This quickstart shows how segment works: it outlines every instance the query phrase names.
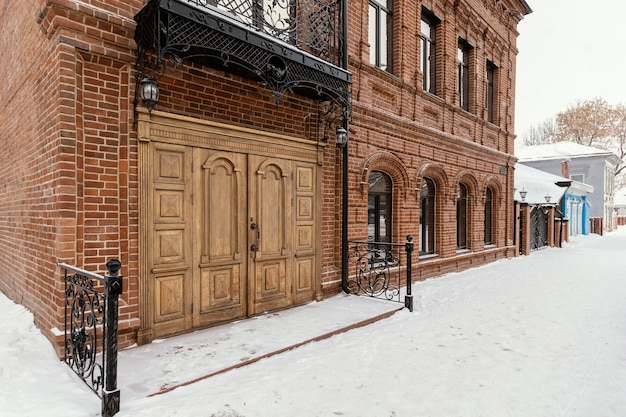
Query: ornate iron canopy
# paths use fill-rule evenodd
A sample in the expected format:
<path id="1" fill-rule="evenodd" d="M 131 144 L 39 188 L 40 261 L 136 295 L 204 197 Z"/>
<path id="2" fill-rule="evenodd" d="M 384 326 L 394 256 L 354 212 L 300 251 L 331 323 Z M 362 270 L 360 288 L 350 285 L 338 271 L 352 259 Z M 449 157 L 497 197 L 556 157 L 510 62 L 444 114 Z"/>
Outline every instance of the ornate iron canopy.
<path id="1" fill-rule="evenodd" d="M 279 102 L 284 92 L 288 91 L 322 101 L 332 101 L 343 108 L 344 117 L 349 114 L 352 76 L 345 68 L 344 41 L 342 29 L 344 20 L 340 0 L 150 0 L 135 16 L 137 24 L 135 39 L 138 47 L 137 75 L 139 80 L 149 71 L 162 71 L 167 67 L 179 67 L 185 59 L 252 79 L 268 86 Z"/>

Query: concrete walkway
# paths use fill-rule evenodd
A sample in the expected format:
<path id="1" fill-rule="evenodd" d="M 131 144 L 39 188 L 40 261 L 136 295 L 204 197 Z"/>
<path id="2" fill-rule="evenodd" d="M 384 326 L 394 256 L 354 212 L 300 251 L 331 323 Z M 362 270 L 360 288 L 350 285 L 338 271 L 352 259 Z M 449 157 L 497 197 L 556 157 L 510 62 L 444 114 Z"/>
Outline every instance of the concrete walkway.
<path id="1" fill-rule="evenodd" d="M 127 349 L 119 353 L 118 384 L 125 401 L 133 398 L 158 395 L 230 370 L 245 366 L 271 356 L 366 325 L 390 316 L 403 308 L 403 304 L 361 296 L 337 295 L 321 302 L 315 302 L 302 306 L 263 315 L 170 338 L 154 340 L 151 344 Z"/>

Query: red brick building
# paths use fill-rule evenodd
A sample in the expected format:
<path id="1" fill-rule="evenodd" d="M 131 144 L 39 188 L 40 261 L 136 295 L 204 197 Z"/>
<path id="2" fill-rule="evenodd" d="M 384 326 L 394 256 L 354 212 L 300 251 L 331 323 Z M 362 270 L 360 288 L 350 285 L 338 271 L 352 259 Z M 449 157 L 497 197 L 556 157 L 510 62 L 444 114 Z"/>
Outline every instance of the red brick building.
<path id="1" fill-rule="evenodd" d="M 54 343 L 63 322 L 63 286 L 59 261 L 103 274 L 105 260 L 120 258 L 125 282 L 120 311 L 120 344 L 127 345 L 319 299 L 342 290 L 342 169 L 347 161 L 347 239 L 404 243 L 406 235 L 414 235 L 418 257 L 413 267 L 414 278 L 422 279 L 515 255 L 513 215 L 513 158 L 516 43 L 518 22 L 531 11 L 525 0 L 312 1 L 96 0 L 37 0 L 19 3 L 0 0 L 0 117 L 0 259 L 5 267 L 0 277 L 1 291 L 33 311 L 38 325 Z M 153 111 L 145 109 L 136 86 L 146 77 L 157 79 L 160 96 Z M 335 146 L 335 131 L 343 126 L 350 132 L 347 149 Z"/>

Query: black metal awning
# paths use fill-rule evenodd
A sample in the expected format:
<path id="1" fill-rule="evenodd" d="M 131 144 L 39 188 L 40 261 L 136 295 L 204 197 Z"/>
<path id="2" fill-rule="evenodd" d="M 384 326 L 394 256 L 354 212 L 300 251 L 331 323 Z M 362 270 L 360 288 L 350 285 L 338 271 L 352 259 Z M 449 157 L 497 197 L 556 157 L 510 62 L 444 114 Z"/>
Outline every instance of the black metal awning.
<path id="1" fill-rule="evenodd" d="M 345 62 L 341 0 L 151 0 L 134 16 L 137 23 L 135 38 L 138 47 L 138 72 L 141 76 L 147 69 L 162 70 L 169 66 L 177 67 L 186 59 L 249 78 L 268 86 L 278 101 L 285 91 L 324 101 L 332 100 L 344 107 L 344 114 L 350 106 L 352 75 L 345 68 Z"/>

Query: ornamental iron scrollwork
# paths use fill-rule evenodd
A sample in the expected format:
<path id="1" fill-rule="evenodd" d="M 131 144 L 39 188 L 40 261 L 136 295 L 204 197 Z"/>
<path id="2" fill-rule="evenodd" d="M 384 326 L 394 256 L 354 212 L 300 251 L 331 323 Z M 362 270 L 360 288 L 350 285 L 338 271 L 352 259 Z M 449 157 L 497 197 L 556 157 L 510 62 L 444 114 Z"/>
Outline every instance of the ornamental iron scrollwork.
<path id="1" fill-rule="evenodd" d="M 382 298 L 392 301 L 402 302 L 401 298 L 402 278 L 406 273 L 406 296 L 404 302 L 406 307 L 412 311 L 413 306 L 411 291 L 411 255 L 413 251 L 412 237 L 408 235 L 406 244 L 398 244 L 379 242 L 364 242 L 350 241 L 348 255 L 348 277 L 347 284 L 348 292 L 352 294 L 361 294 L 373 297 Z"/>
<path id="2" fill-rule="evenodd" d="M 151 0 L 134 16 L 137 23 L 135 38 L 138 48 L 136 77 L 139 82 L 148 72 L 158 74 L 166 69 L 179 67 L 185 59 L 258 81 L 270 89 L 278 105 L 286 91 L 309 97 L 319 101 L 337 101 L 343 109 L 344 118 L 351 118 L 351 91 L 352 75 L 344 68 L 346 59 L 343 32 L 344 19 L 341 0 Z"/>
<path id="3" fill-rule="evenodd" d="M 340 1 L 334 0 L 180 0 L 196 9 L 189 12 L 194 18 L 205 21 L 211 14 L 223 17 L 223 29 L 228 30 L 227 22 L 232 21 L 260 32 L 289 45 L 294 45 L 306 52 L 339 66 L 341 57 L 337 54 L 342 41 L 339 31 L 341 26 L 340 17 Z"/>
<path id="4" fill-rule="evenodd" d="M 548 246 L 548 223 L 549 219 L 548 210 L 542 206 L 536 206 L 532 208 L 530 215 L 530 250 L 536 250 Z"/>
<path id="5" fill-rule="evenodd" d="M 92 277 L 79 273 L 65 276 L 65 307 L 66 311 L 65 354 L 64 360 L 83 381 L 99 396 L 104 384 L 103 371 L 103 358 L 101 353 L 104 321 L 104 312 L 106 308 L 106 302 L 102 294 L 94 288 Z"/>
<path id="6" fill-rule="evenodd" d="M 102 416 L 111 417 L 119 411 L 120 401 L 120 394 L 117 383 L 118 320 L 119 296 L 122 292 L 122 276 L 117 273 L 121 267 L 119 260 L 109 260 L 106 265 L 108 275 L 102 276 L 62 263 L 58 266 L 64 270 L 65 298 L 64 361 L 79 377 L 102 401 Z"/>

